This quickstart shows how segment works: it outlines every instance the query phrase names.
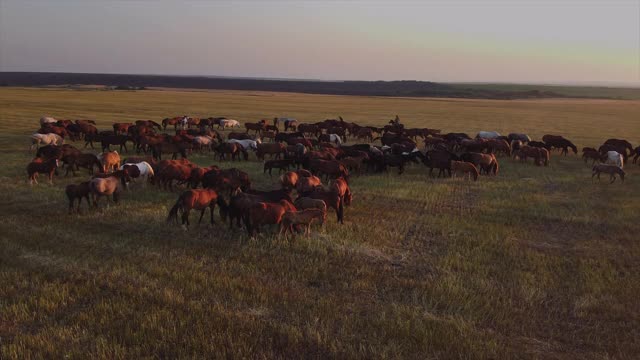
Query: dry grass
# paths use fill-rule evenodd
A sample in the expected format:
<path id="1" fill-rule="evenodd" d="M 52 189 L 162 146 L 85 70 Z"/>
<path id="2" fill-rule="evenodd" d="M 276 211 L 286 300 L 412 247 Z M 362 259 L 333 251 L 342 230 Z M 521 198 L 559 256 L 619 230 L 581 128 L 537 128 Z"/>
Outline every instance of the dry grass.
<path id="1" fill-rule="evenodd" d="M 315 228 L 311 238 L 288 242 L 268 236 L 250 242 L 242 232 L 229 232 L 224 225 L 194 227 L 187 232 L 163 222 L 177 195 L 148 188 L 126 193 L 120 206 L 67 217 L 63 186 L 87 177 L 55 178 L 55 185 L 27 186 L 24 167 L 29 160 L 27 135 L 37 128 L 38 117 L 47 114 L 62 118 L 95 118 L 104 129 L 117 120 L 156 119 L 180 114 L 232 116 L 246 122 L 276 115 L 314 121 L 339 115 L 350 121 L 377 125 L 397 114 L 408 124 L 474 133 L 478 130 L 519 131 L 538 137 L 546 133 L 565 134 L 580 146 L 595 146 L 608 137 L 624 137 L 637 144 L 640 139 L 640 107 L 637 101 L 575 100 L 503 101 L 369 98 L 271 93 L 161 91 L 118 92 L 0 88 L 0 149 L 4 155 L 0 178 L 0 345 L 2 358 L 136 358 L 140 357 L 363 358 L 635 358 L 640 351 L 640 276 L 637 226 L 640 167 L 629 164 L 626 184 L 590 183 L 590 169 L 576 157 L 553 157 L 549 169 L 503 159 L 498 178 L 482 177 L 477 183 L 448 179 L 429 179 L 423 167 L 413 166 L 405 172 L 353 178 L 354 205 L 346 210 L 346 224 L 338 227 L 333 216 L 324 229 Z M 276 186 L 255 161 L 233 164 L 249 171 L 259 187 Z M 202 165 L 213 162 L 205 155 L 195 158 Z"/>

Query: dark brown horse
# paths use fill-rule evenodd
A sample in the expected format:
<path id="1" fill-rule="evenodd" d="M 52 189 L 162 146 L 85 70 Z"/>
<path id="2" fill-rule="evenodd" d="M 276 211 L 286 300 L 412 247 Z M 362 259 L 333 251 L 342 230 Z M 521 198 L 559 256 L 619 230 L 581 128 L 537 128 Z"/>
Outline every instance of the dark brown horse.
<path id="1" fill-rule="evenodd" d="M 28 178 L 31 185 L 35 182 L 37 185 L 37 177 L 39 173 L 47 174 L 50 185 L 52 182 L 53 176 L 59 164 L 59 159 L 55 158 L 44 161 L 42 159 L 36 158 L 32 162 L 28 164 L 27 168 Z"/>
<path id="2" fill-rule="evenodd" d="M 175 222 L 177 224 L 178 211 L 182 212 L 182 225 L 190 226 L 189 215 L 191 210 L 199 210 L 201 211 L 198 224 L 200 224 L 207 208 L 210 209 L 210 221 L 212 225 L 215 224 L 214 217 L 214 210 L 217 203 L 220 207 L 220 215 L 224 222 L 228 209 L 228 207 L 223 197 L 218 195 L 217 191 L 213 189 L 192 189 L 184 192 L 180 195 L 174 206 L 170 209 L 167 220 L 167 223 Z"/>
<path id="3" fill-rule="evenodd" d="M 342 224 L 344 223 L 344 205 L 339 194 L 335 191 L 329 191 L 325 190 L 320 187 L 316 187 L 313 191 L 304 192 L 299 195 L 299 198 L 304 197 L 315 199 L 323 200 L 328 207 L 332 208 L 336 211 L 337 217 L 337 221 Z"/>
<path id="4" fill-rule="evenodd" d="M 65 189 L 65 193 L 69 201 L 69 214 L 73 213 L 73 206 L 75 201 L 77 200 L 76 212 L 80 214 L 80 207 L 82 198 L 85 198 L 89 208 L 91 207 L 90 196 L 90 190 L 89 181 L 78 184 L 73 184 L 67 185 Z"/>
<path id="5" fill-rule="evenodd" d="M 544 135 L 542 139 L 546 145 L 547 144 L 552 150 L 554 148 L 561 149 L 561 154 L 566 156 L 568 153 L 568 148 L 571 148 L 576 155 L 577 153 L 577 148 L 572 142 L 565 138 L 561 136 L 551 135 Z"/>

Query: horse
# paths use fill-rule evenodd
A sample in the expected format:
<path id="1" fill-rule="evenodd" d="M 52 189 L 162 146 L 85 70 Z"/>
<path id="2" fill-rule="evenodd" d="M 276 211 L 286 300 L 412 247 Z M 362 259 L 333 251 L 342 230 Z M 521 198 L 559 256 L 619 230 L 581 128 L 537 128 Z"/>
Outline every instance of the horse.
<path id="1" fill-rule="evenodd" d="M 331 190 L 329 191 L 325 190 L 321 187 L 317 187 L 311 191 L 299 192 L 299 196 L 298 199 L 305 197 L 324 201 L 327 207 L 333 208 L 336 212 L 337 218 L 338 223 L 344 224 L 344 204 L 339 194 L 335 191 Z"/>
<path id="2" fill-rule="evenodd" d="M 286 154 L 286 148 L 283 144 L 279 143 L 271 143 L 267 144 L 261 143 L 256 143 L 256 155 L 258 159 L 264 159 L 265 155 L 268 154 L 272 157 L 279 159 L 281 154 Z"/>
<path id="3" fill-rule="evenodd" d="M 330 176 L 335 178 L 342 177 L 348 180 L 349 172 L 346 167 L 336 160 L 310 159 L 308 163 L 308 169 L 316 173 L 317 177 L 318 176 L 326 175 L 327 180 Z"/>
<path id="4" fill-rule="evenodd" d="M 102 136 L 101 141 L 102 151 L 110 151 L 110 145 L 119 145 L 120 147 L 119 151 L 122 152 L 124 146 L 124 152 L 128 152 L 126 145 L 126 141 L 134 141 L 131 137 L 127 135 L 116 135 L 112 136 L 108 135 L 109 136 Z"/>
<path id="5" fill-rule="evenodd" d="M 75 153 L 70 155 L 62 157 L 63 162 L 67 163 L 67 169 L 65 175 L 66 176 L 68 175 L 70 168 L 74 176 L 76 176 L 76 170 L 79 170 L 79 167 L 83 167 L 88 169 L 91 175 L 95 166 L 100 170 L 103 169 L 102 164 L 96 155 L 92 154 Z"/>
<path id="6" fill-rule="evenodd" d="M 551 149 L 555 148 L 562 149 L 560 153 L 566 156 L 568 153 L 568 148 L 571 148 L 576 155 L 577 153 L 577 148 L 572 142 L 565 138 L 561 136 L 551 135 L 544 135 L 542 139 L 544 143 L 548 145 Z"/>
<path id="7" fill-rule="evenodd" d="M 527 135 L 523 133 L 509 133 L 507 137 L 510 142 L 517 140 L 521 141 L 523 143 L 527 143 L 531 141 L 531 138 Z"/>
<path id="8" fill-rule="evenodd" d="M 257 135 L 266 129 L 266 124 L 263 122 L 260 122 L 256 123 L 246 123 L 244 124 L 246 131 L 247 134 L 251 130 L 253 130 L 256 135 Z"/>
<path id="9" fill-rule="evenodd" d="M 116 171 L 120 166 L 121 159 L 117 151 L 111 152 L 105 152 L 98 155 L 98 159 L 100 159 L 102 163 L 103 168 L 103 172 L 107 172 L 111 170 Z"/>
<path id="10" fill-rule="evenodd" d="M 201 151 L 206 148 L 210 151 L 212 147 L 213 143 L 214 145 L 213 137 L 205 135 L 201 135 L 199 136 L 195 136 L 193 140 L 193 142 L 194 148 L 198 149 Z"/>
<path id="11" fill-rule="evenodd" d="M 299 178 L 299 176 L 296 172 L 292 171 L 288 171 L 288 172 L 280 176 L 280 183 L 282 188 L 285 189 L 295 189 Z"/>
<path id="12" fill-rule="evenodd" d="M 284 200 L 276 204 L 261 202 L 253 205 L 249 210 L 249 216 L 245 218 L 245 225 L 250 236 L 253 236 L 255 232 L 259 233 L 261 225 L 279 225 L 281 222 L 283 217 L 289 206 L 293 207 L 293 205 Z"/>
<path id="13" fill-rule="evenodd" d="M 293 211 L 286 211 L 281 219 L 279 237 L 284 232 L 285 241 L 287 238 L 287 233 L 290 232 L 295 237 L 293 229 L 296 225 L 305 225 L 305 234 L 308 238 L 310 234 L 310 228 L 313 221 L 319 219 L 321 226 L 326 219 L 326 210 L 324 211 L 317 209 L 303 209 L 305 210 Z"/>
<path id="14" fill-rule="evenodd" d="M 317 187 L 322 185 L 321 179 L 315 176 L 312 176 L 308 177 L 299 177 L 297 182 L 295 186 L 298 193 L 302 193 L 310 191 L 312 191 Z"/>
<path id="15" fill-rule="evenodd" d="M 594 165 L 596 161 L 602 161 L 603 157 L 597 150 L 593 149 L 594 150 L 588 149 L 583 149 L 583 153 L 582 157 L 586 165 L 589 159 L 593 160 L 592 161 L 592 166 Z"/>
<path id="16" fill-rule="evenodd" d="M 248 158 L 248 154 L 241 144 L 233 142 L 225 142 L 219 144 L 215 149 L 216 153 L 220 156 L 220 160 L 222 161 L 226 160 L 226 154 L 231 154 L 231 161 L 235 161 L 237 157 L 239 159 L 241 154 L 244 154 L 246 161 Z"/>
<path id="17" fill-rule="evenodd" d="M 624 154 L 625 152 L 625 156 L 627 152 L 626 150 L 629 150 L 629 152 L 633 152 L 634 149 L 631 143 L 626 140 L 622 139 L 618 139 L 612 138 L 613 139 L 608 139 L 603 143 L 606 145 L 612 145 L 625 149 Z"/>
<path id="18" fill-rule="evenodd" d="M 616 166 L 622 169 L 623 169 L 624 164 L 624 160 L 623 155 L 615 151 L 608 151 L 605 156 L 605 164 L 615 165 Z"/>
<path id="19" fill-rule="evenodd" d="M 42 143 L 42 145 L 61 145 L 64 143 L 64 139 L 60 136 L 52 133 L 46 134 L 35 133 L 30 136 L 31 140 L 31 145 L 28 150 L 31 151 L 35 148 L 38 149 Z"/>
<path id="20" fill-rule="evenodd" d="M 228 206 L 223 197 L 218 195 L 216 190 L 206 188 L 208 189 L 193 189 L 183 192 L 179 197 L 175 204 L 170 210 L 167 219 L 167 223 L 175 222 L 177 225 L 177 220 L 178 212 L 181 210 L 182 214 L 181 218 L 183 227 L 186 223 L 187 228 L 190 225 L 189 216 L 191 210 L 201 210 L 198 224 L 200 224 L 207 208 L 210 210 L 210 221 L 211 225 L 215 224 L 214 217 L 214 210 L 217 203 L 220 208 L 220 214 L 224 222 L 228 210 Z"/>
<path id="21" fill-rule="evenodd" d="M 42 116 L 39 121 L 41 126 L 43 126 L 47 124 L 53 124 L 58 122 L 59 121 L 52 117 Z"/>
<path id="22" fill-rule="evenodd" d="M 258 139 L 254 140 L 245 139 L 247 140 L 241 140 L 231 139 L 226 142 L 233 143 L 237 143 L 241 145 L 245 150 L 250 150 L 248 149 L 255 151 L 257 150 L 257 145 L 261 143 L 262 142 Z"/>
<path id="23" fill-rule="evenodd" d="M 134 123 L 138 126 L 143 126 L 152 128 L 156 127 L 159 131 L 162 130 L 161 124 L 151 120 L 138 120 Z"/>
<path id="24" fill-rule="evenodd" d="M 114 132 L 117 134 L 124 134 L 128 133 L 128 129 L 135 125 L 132 123 L 114 123 L 113 126 Z"/>
<path id="25" fill-rule="evenodd" d="M 487 175 L 493 172 L 493 175 L 497 175 L 499 169 L 499 165 L 496 158 L 494 154 L 488 154 L 476 153 L 470 152 L 472 153 L 465 153 L 461 156 L 461 160 L 472 163 L 479 169 L 480 175 L 484 171 Z"/>
<path id="26" fill-rule="evenodd" d="M 474 164 L 467 162 L 461 161 L 457 161 L 453 160 L 455 161 L 451 161 L 451 169 L 454 175 L 458 173 L 461 173 L 469 175 L 468 178 L 473 177 L 474 181 L 478 181 L 479 174 L 478 170 Z"/>
<path id="27" fill-rule="evenodd" d="M 460 160 L 458 156 L 446 150 L 431 150 L 426 153 L 423 163 L 430 168 L 429 175 L 433 177 L 433 169 L 435 168 L 439 169 L 438 177 L 445 175 L 446 170 L 451 177 L 451 161 L 456 160 L 456 161 Z"/>
<path id="28" fill-rule="evenodd" d="M 130 167 L 136 167 L 139 174 L 137 177 L 143 178 L 143 188 L 147 181 L 155 175 L 153 168 L 149 163 L 145 161 L 140 162 L 132 163 L 125 162 L 122 166 L 120 166 L 119 170 L 124 170 L 125 166 Z M 129 170 L 130 173 L 133 172 Z"/>
<path id="29" fill-rule="evenodd" d="M 342 145 L 342 140 L 340 136 L 336 134 L 321 134 L 318 139 L 319 141 L 323 142 L 334 143 L 338 145 Z"/>
<path id="30" fill-rule="evenodd" d="M 112 195 L 115 203 L 119 202 L 119 195 L 127 185 L 127 182 L 131 180 L 126 170 L 119 170 L 110 174 L 105 174 L 105 177 L 95 177 L 89 181 L 89 186 L 93 202 L 93 206 L 97 208 L 98 206 L 98 201 L 100 197 Z"/>
<path id="31" fill-rule="evenodd" d="M 30 162 L 26 168 L 30 185 L 33 185 L 34 181 L 37 185 L 37 177 L 39 173 L 47 174 L 50 184 L 54 184 L 52 182 L 53 176 L 56 170 L 59 165 L 59 159 L 55 158 L 44 161 L 37 157 L 34 161 Z"/>
<path id="32" fill-rule="evenodd" d="M 67 185 L 65 189 L 65 193 L 69 201 L 69 208 L 68 213 L 71 214 L 73 213 L 73 206 L 75 201 L 77 200 L 76 212 L 80 214 L 80 206 L 83 198 L 85 198 L 89 208 L 91 207 L 90 196 L 91 191 L 90 190 L 89 181 L 86 181 L 79 184 L 73 184 Z"/>
<path id="33" fill-rule="evenodd" d="M 264 175 L 268 169 L 270 177 L 272 174 L 272 169 L 275 168 L 279 169 L 279 172 L 286 171 L 290 170 L 288 169 L 294 165 L 294 160 L 292 159 L 285 159 L 283 160 L 269 160 L 264 162 L 264 166 L 263 173 Z"/>
<path id="34" fill-rule="evenodd" d="M 155 144 L 151 147 L 153 159 L 162 160 L 162 154 L 172 154 L 172 159 L 177 159 L 179 153 L 182 158 L 187 158 L 187 152 L 191 151 L 192 145 L 191 143 L 174 143 L 160 142 L 162 143 Z"/>
<path id="35" fill-rule="evenodd" d="M 222 128 L 224 131 L 224 129 L 229 128 L 240 127 L 240 122 L 236 120 L 232 119 L 223 119 L 219 121 L 218 129 Z"/>
<path id="36" fill-rule="evenodd" d="M 595 176 L 597 176 L 600 182 L 600 174 L 603 173 L 609 174 L 611 179 L 610 183 L 613 183 L 616 179 L 616 175 L 620 175 L 622 181 L 624 183 L 625 171 L 619 167 L 615 165 L 600 164 L 593 166 L 592 171 L 592 181 Z"/>
<path id="37" fill-rule="evenodd" d="M 341 177 L 338 178 L 330 184 L 329 189 L 336 192 L 340 195 L 342 200 L 346 206 L 350 206 L 353 198 L 352 193 L 346 179 Z"/>
<path id="38" fill-rule="evenodd" d="M 524 145 L 518 150 L 519 151 L 513 155 L 519 157 L 521 161 L 526 161 L 527 158 L 530 157 L 534 158 L 534 162 L 538 167 L 544 163 L 545 166 L 548 166 L 549 162 L 549 151 L 544 148 L 540 148 Z"/>
<path id="39" fill-rule="evenodd" d="M 479 131 L 477 135 L 476 134 L 476 139 L 495 139 L 501 136 L 501 134 L 495 131 Z"/>

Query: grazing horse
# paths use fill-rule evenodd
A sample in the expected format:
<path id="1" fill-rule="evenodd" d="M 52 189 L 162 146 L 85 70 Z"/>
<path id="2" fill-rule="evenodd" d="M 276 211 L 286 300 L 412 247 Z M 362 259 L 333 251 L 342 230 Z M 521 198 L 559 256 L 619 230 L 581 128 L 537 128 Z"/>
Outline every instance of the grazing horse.
<path id="1" fill-rule="evenodd" d="M 59 121 L 52 117 L 42 116 L 39 121 L 41 126 L 43 126 L 47 124 L 53 124 L 58 122 Z"/>
<path id="2" fill-rule="evenodd" d="M 266 124 L 263 122 L 260 122 L 256 123 L 246 123 L 244 124 L 246 131 L 247 134 L 251 130 L 253 130 L 256 135 L 263 132 L 266 128 Z"/>
<path id="3" fill-rule="evenodd" d="M 616 175 L 620 175 L 622 182 L 624 182 L 625 175 L 625 171 L 619 167 L 615 165 L 600 164 L 596 165 L 592 168 L 592 181 L 595 176 L 599 177 L 598 178 L 600 181 L 600 174 L 603 173 L 609 174 L 611 179 L 610 183 L 613 183 L 616 179 Z"/>
<path id="4" fill-rule="evenodd" d="M 284 215 L 288 208 L 292 208 L 295 209 L 291 203 L 285 200 L 282 200 L 278 203 L 270 203 L 260 202 L 252 206 L 249 210 L 249 216 L 245 218 L 245 225 L 250 236 L 253 236 L 255 232 L 259 233 L 261 225 L 279 225 L 281 222 Z"/>
<path id="5" fill-rule="evenodd" d="M 64 139 L 60 136 L 54 133 L 44 134 L 35 133 L 30 136 L 31 140 L 31 145 L 29 149 L 30 151 L 34 149 L 38 149 L 42 145 L 61 145 L 64 143 Z"/>
<path id="6" fill-rule="evenodd" d="M 91 175 L 95 166 L 100 170 L 103 169 L 102 164 L 96 155 L 92 154 L 73 153 L 73 154 L 62 157 L 63 162 L 67 163 L 67 169 L 65 175 L 66 176 L 68 175 L 70 168 L 74 176 L 76 176 L 76 170 L 79 170 L 79 167 L 83 167 L 88 169 Z"/>
<path id="7" fill-rule="evenodd" d="M 304 192 L 300 193 L 299 198 L 303 198 L 306 197 L 314 199 L 323 200 L 328 208 L 332 208 L 336 211 L 337 219 L 338 223 L 344 224 L 344 204 L 339 194 L 335 191 L 329 191 L 325 190 L 321 187 L 317 187 L 312 191 Z"/>
<path id="8" fill-rule="evenodd" d="M 545 166 L 548 166 L 549 162 L 549 152 L 546 148 L 541 148 L 524 145 L 525 146 L 521 146 L 517 153 L 514 154 L 514 157 L 519 157 L 521 161 L 526 161 L 528 157 L 533 158 L 535 165 L 540 166 L 544 163 Z"/>
<path id="9" fill-rule="evenodd" d="M 105 152 L 97 156 L 101 160 L 103 168 L 103 172 L 107 173 L 107 172 L 111 170 L 116 171 L 120 166 L 121 159 L 117 151 L 110 152 Z"/>
<path id="10" fill-rule="evenodd" d="M 138 177 L 143 178 L 143 187 L 145 186 L 149 179 L 154 177 L 154 171 L 152 166 L 146 161 L 134 163 L 129 163 L 125 162 L 119 169 L 124 171 L 125 166 L 131 167 L 132 166 L 136 167 L 139 174 Z"/>
<path id="11" fill-rule="evenodd" d="M 110 151 L 110 145 L 120 145 L 120 152 L 122 152 L 124 146 L 124 152 L 128 152 L 126 145 L 126 141 L 134 141 L 131 137 L 127 135 L 109 135 L 105 136 L 102 136 L 101 139 L 102 151 Z"/>
<path id="12" fill-rule="evenodd" d="M 616 166 L 622 169 L 623 169 L 624 165 L 624 160 L 623 155 L 615 151 L 608 151 L 605 156 L 605 164 L 615 165 Z"/>
<path id="13" fill-rule="evenodd" d="M 224 129 L 229 128 L 240 127 L 240 122 L 236 120 L 232 119 L 223 119 L 219 121 L 218 129 L 222 128 L 224 131 Z"/>
<path id="14" fill-rule="evenodd" d="M 298 182 L 299 176 L 296 172 L 292 171 L 290 171 L 280 176 L 280 183 L 282 188 L 286 190 L 290 190 L 296 188 L 296 186 Z"/>
<path id="15" fill-rule="evenodd" d="M 69 201 L 69 214 L 73 213 L 73 206 L 75 201 L 77 200 L 76 212 L 80 214 L 80 207 L 82 198 L 85 198 L 89 208 L 91 207 L 90 196 L 91 191 L 90 190 L 89 181 L 78 184 L 73 184 L 67 185 L 65 189 L 65 193 Z"/>
<path id="16" fill-rule="evenodd" d="M 472 153 L 466 153 L 461 156 L 461 160 L 472 163 L 479 169 L 480 175 L 484 171 L 487 175 L 493 172 L 493 175 L 497 175 L 499 169 L 499 165 L 496 158 L 494 154 L 490 154 L 476 153 L 470 152 Z"/>
<path id="17" fill-rule="evenodd" d="M 217 203 L 220 207 L 220 214 L 223 220 L 226 218 L 228 207 L 223 197 L 218 195 L 216 190 L 206 188 L 208 189 L 193 189 L 183 192 L 179 197 L 174 206 L 170 209 L 167 220 L 167 223 L 175 222 L 177 224 L 178 211 L 182 212 L 182 225 L 186 224 L 187 228 L 190 225 L 189 216 L 191 210 L 199 210 L 201 211 L 198 224 L 200 224 L 207 208 L 210 208 L 210 221 L 212 225 L 215 224 L 214 217 L 214 210 Z"/>
<path id="18" fill-rule="evenodd" d="M 589 159 L 593 160 L 592 161 L 592 166 L 594 165 L 596 161 L 602 161 L 603 157 L 597 150 L 593 149 L 594 150 L 588 149 L 583 149 L 583 153 L 582 157 L 586 165 Z"/>
<path id="19" fill-rule="evenodd" d="M 302 193 L 310 191 L 312 191 L 317 187 L 322 185 L 321 179 L 315 176 L 311 176 L 309 177 L 299 177 L 297 182 L 296 185 L 296 189 L 298 193 Z"/>
<path id="20" fill-rule="evenodd" d="M 40 158 L 36 158 L 32 162 L 28 164 L 27 168 L 28 178 L 31 186 L 34 182 L 37 184 L 37 177 L 39 173 L 47 174 L 50 184 L 52 184 L 52 179 L 57 167 L 59 166 L 59 159 L 55 158 L 44 161 Z"/>
<path id="21" fill-rule="evenodd" d="M 240 159 L 240 154 L 244 154 L 246 161 L 248 158 L 248 154 L 240 144 L 232 142 L 225 142 L 220 144 L 214 149 L 219 156 L 221 161 L 226 160 L 226 154 L 231 154 L 231 160 L 235 162 L 236 158 Z"/>
<path id="22" fill-rule="evenodd" d="M 126 186 L 130 178 L 126 170 L 119 170 L 110 174 L 105 174 L 104 177 L 95 177 L 89 181 L 89 185 L 94 207 L 98 208 L 98 201 L 100 197 L 112 195 L 114 203 L 117 203 L 119 199 L 119 195 Z"/>
<path id="23" fill-rule="evenodd" d="M 304 209 L 306 210 L 292 211 L 286 211 L 281 219 L 279 235 L 280 235 L 284 232 L 285 241 L 287 238 L 287 233 L 291 233 L 295 237 L 293 229 L 295 225 L 301 225 L 305 226 L 305 236 L 310 236 L 310 228 L 313 221 L 317 219 L 322 225 L 326 218 L 326 210 L 324 211 L 317 209 Z"/>
<path id="24" fill-rule="evenodd" d="M 474 181 L 478 181 L 479 174 L 478 170 L 474 164 L 468 162 L 458 161 L 451 161 L 451 169 L 454 175 L 458 173 L 462 173 L 468 175 L 468 179 L 473 176 Z"/>
<path id="25" fill-rule="evenodd" d="M 561 136 L 551 135 L 544 135 L 542 139 L 544 143 L 548 145 L 551 149 L 555 148 L 562 149 L 561 154 L 566 156 L 568 153 L 568 148 L 571 148 L 576 155 L 577 153 L 577 148 L 572 142 L 565 138 Z"/>
<path id="26" fill-rule="evenodd" d="M 279 173 L 283 171 L 288 171 L 290 167 L 294 167 L 294 160 L 292 159 L 285 159 L 283 160 L 268 160 L 264 162 L 263 173 L 264 175 L 268 169 L 270 177 L 272 174 L 272 169 L 276 167 L 279 171 Z"/>

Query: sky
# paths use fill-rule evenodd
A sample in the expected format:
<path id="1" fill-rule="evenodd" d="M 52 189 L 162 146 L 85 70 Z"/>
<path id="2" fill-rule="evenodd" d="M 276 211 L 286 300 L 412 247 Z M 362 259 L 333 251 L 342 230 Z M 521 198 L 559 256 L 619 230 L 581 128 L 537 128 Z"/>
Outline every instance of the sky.
<path id="1" fill-rule="evenodd" d="M 0 71 L 30 71 L 227 76 L 337 80 L 420 80 L 444 82 L 482 82 L 640 85 L 640 0 L 533 0 L 450 1 L 436 0 L 408 1 L 175 1 L 58 0 L 54 1 L 0 0 Z"/>

